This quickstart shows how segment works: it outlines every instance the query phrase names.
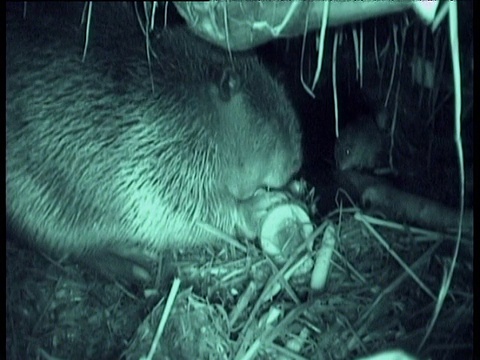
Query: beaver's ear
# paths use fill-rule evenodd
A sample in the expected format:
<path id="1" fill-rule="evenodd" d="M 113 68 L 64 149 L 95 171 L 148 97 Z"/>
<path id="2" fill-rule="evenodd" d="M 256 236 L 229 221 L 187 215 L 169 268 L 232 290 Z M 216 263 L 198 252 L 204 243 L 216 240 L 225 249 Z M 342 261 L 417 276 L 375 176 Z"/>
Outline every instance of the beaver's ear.
<path id="1" fill-rule="evenodd" d="M 239 92 L 241 87 L 242 83 L 240 76 L 233 68 L 226 68 L 222 74 L 219 84 L 219 92 L 220 98 L 224 101 L 228 101 L 235 95 Z"/>

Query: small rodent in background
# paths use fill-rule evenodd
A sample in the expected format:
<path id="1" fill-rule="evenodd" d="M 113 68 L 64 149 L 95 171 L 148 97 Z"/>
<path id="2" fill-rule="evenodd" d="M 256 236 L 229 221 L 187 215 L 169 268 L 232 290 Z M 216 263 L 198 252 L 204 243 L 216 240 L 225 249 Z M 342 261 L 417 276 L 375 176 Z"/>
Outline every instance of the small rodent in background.
<path id="1" fill-rule="evenodd" d="M 459 177 L 458 162 L 453 137 L 441 137 L 430 134 L 419 123 L 415 129 L 413 119 L 407 124 L 400 122 L 395 129 L 392 153 L 392 164 L 390 164 L 391 126 L 385 113 L 378 114 L 362 116 L 347 125 L 342 129 L 336 142 L 334 152 L 337 169 L 341 171 L 360 171 L 374 175 L 388 175 L 385 179 L 397 187 L 409 192 L 435 200 L 452 207 L 458 206 L 459 198 Z M 473 168 L 467 164 L 465 170 L 466 202 L 469 207 L 472 201 L 473 185 Z"/>
<path id="2" fill-rule="evenodd" d="M 350 123 L 340 130 L 339 136 L 336 142 L 334 154 L 337 167 L 340 171 L 353 170 L 373 170 L 380 167 L 388 166 L 388 149 L 385 135 L 375 121 L 374 116 L 369 115 L 365 115 Z"/>
<path id="3" fill-rule="evenodd" d="M 208 223 L 230 234 L 234 234 L 243 221 L 242 211 L 258 188 L 280 188 L 289 182 L 302 164 L 301 135 L 298 119 L 282 87 L 251 53 L 230 54 L 203 41 L 181 28 L 163 31 L 152 43 L 153 53 L 149 67 L 142 39 L 134 40 L 122 35 L 116 43 L 107 33 L 99 42 L 91 41 L 86 59 L 82 64 L 83 41 L 74 42 L 68 32 L 55 29 L 31 29 L 31 25 L 7 22 L 7 89 L 6 106 L 7 128 L 7 166 L 6 187 L 8 224 L 15 232 L 48 249 L 81 257 L 105 251 L 128 258 L 129 248 L 156 255 L 163 249 L 199 245 L 214 241 L 213 236 L 196 226 L 197 221 Z"/>

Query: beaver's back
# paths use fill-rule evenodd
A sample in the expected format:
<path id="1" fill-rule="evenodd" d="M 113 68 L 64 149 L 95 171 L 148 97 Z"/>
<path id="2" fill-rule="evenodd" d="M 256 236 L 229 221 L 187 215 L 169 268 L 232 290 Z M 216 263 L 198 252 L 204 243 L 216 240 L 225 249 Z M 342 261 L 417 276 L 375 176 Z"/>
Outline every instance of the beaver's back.
<path id="1" fill-rule="evenodd" d="M 205 221 L 231 234 L 239 220 L 238 202 L 251 196 L 258 186 L 278 187 L 284 185 L 298 169 L 301 162 L 300 133 L 297 119 L 281 87 L 251 55 L 233 56 L 233 64 L 228 54 L 205 43 L 181 29 L 166 32 L 154 41 L 150 67 L 143 51 L 143 44 L 128 39 L 118 42 L 105 40 L 90 45 L 85 63 L 81 62 L 82 42 L 74 43 L 65 35 L 58 38 L 48 34 L 48 41 L 25 35 L 18 25 L 7 27 L 7 217 L 15 228 L 47 247 L 79 253 L 106 245 L 139 245 L 154 249 L 210 241 L 211 237 L 194 226 L 196 221 Z"/>

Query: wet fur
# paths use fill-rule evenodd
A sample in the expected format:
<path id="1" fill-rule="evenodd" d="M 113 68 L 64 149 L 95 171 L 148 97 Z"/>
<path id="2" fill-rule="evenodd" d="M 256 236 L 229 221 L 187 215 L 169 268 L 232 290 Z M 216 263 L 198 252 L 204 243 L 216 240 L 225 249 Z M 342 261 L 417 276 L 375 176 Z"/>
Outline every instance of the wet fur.
<path id="1" fill-rule="evenodd" d="M 239 220 L 238 202 L 253 194 L 254 189 L 263 186 L 281 187 L 299 168 L 301 163 L 300 132 L 297 118 L 281 87 L 251 54 L 233 55 L 233 64 L 228 53 L 211 46 L 182 29 L 163 32 L 154 42 L 151 73 L 146 59 L 143 43 L 121 38 L 117 41 L 106 38 L 90 45 L 85 63 L 80 62 L 84 43 L 52 29 L 42 38 L 26 35 L 28 31 L 12 25 L 7 27 L 7 218 L 13 227 L 35 242 L 51 249 L 79 254 L 105 247 L 137 247 L 155 252 L 166 247 L 179 247 L 212 241 L 212 237 L 195 226 L 196 221 L 205 221 L 232 235 Z M 233 68 L 242 84 L 225 98 L 221 93 L 222 76 Z"/>

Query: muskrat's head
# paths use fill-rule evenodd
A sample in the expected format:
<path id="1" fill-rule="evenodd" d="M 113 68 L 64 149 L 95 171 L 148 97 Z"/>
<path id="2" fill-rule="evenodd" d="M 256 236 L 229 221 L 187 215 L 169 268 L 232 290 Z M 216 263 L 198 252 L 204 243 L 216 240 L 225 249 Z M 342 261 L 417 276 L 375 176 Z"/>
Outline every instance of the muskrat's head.
<path id="1" fill-rule="evenodd" d="M 335 159 L 337 167 L 340 171 L 351 170 L 373 170 L 384 165 L 386 151 L 385 142 L 385 135 L 370 117 L 362 117 L 362 118 L 348 125 L 341 131 L 335 145 Z"/>

